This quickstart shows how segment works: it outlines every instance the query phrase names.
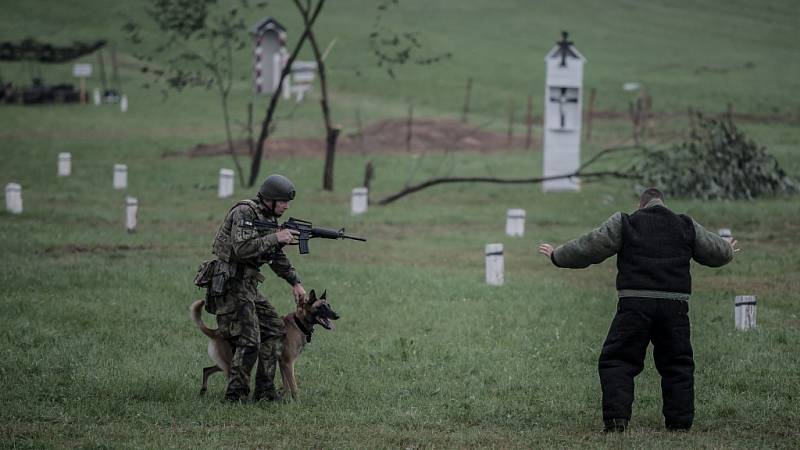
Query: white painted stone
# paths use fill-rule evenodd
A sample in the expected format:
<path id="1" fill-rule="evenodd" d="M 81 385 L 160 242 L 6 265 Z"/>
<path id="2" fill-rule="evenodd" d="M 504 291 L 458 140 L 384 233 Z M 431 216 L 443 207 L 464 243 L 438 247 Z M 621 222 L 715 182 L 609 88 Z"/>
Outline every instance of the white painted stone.
<path id="1" fill-rule="evenodd" d="M 123 94 L 120 101 L 120 111 L 124 113 L 127 112 L 128 108 L 128 99 L 126 94 Z"/>
<path id="2" fill-rule="evenodd" d="M 131 197 L 126 197 L 126 227 L 128 232 L 134 232 L 136 228 L 137 224 L 138 208 L 138 199 Z"/>
<path id="3" fill-rule="evenodd" d="M 127 189 L 127 166 L 123 164 L 114 164 L 113 181 L 113 185 L 114 189 Z"/>
<path id="4" fill-rule="evenodd" d="M 6 209 L 11 213 L 16 214 L 20 214 L 23 210 L 23 206 L 21 190 L 21 185 L 17 183 L 8 183 L 5 188 Z"/>
<path id="5" fill-rule="evenodd" d="M 749 295 L 735 296 L 735 326 L 737 330 L 745 331 L 756 327 L 756 296 Z"/>
<path id="6" fill-rule="evenodd" d="M 58 176 L 67 176 L 71 175 L 71 153 L 67 152 L 61 152 L 58 156 Z"/>
<path id="7" fill-rule="evenodd" d="M 562 57 L 564 50 L 561 45 L 557 45 L 545 56 L 546 68 L 546 77 L 544 103 L 544 113 L 543 142 L 544 146 L 543 169 L 543 177 L 550 177 L 574 173 L 580 167 L 580 151 L 583 67 L 587 60 L 571 45 L 566 45 L 566 57 Z M 580 191 L 580 182 L 579 178 L 560 178 L 542 182 L 543 192 L 562 191 Z M 561 42 L 568 42 L 564 38 Z"/>
<path id="8" fill-rule="evenodd" d="M 525 219 L 526 214 L 525 210 L 521 209 L 510 209 L 507 211 L 506 230 L 506 234 L 509 236 L 518 236 L 520 237 L 524 235 Z"/>
<path id="9" fill-rule="evenodd" d="M 361 187 L 352 189 L 351 206 L 351 214 L 356 215 L 366 213 L 368 208 L 368 189 L 365 187 Z"/>
<path id="10" fill-rule="evenodd" d="M 485 250 L 486 284 L 499 286 L 504 284 L 504 268 L 503 245 L 502 243 L 496 243 L 492 244 L 486 244 Z"/>
<path id="11" fill-rule="evenodd" d="M 219 174 L 218 197 L 221 198 L 228 198 L 234 194 L 234 171 L 230 169 L 221 168 Z"/>
<path id="12" fill-rule="evenodd" d="M 93 102 L 95 106 L 101 105 L 102 101 L 101 93 L 99 88 L 94 88 L 93 91 Z"/>

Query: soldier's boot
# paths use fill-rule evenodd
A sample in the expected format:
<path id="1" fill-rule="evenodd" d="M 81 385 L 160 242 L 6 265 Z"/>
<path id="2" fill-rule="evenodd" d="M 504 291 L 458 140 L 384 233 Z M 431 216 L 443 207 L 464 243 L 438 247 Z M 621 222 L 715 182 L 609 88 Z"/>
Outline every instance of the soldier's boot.
<path id="1" fill-rule="evenodd" d="M 250 373 L 258 358 L 258 348 L 254 346 L 236 347 L 231 365 L 229 377 L 225 395 L 225 399 L 232 402 L 239 402 L 246 401 L 249 394 Z"/>
<path id="2" fill-rule="evenodd" d="M 259 348 L 258 362 L 256 370 L 255 388 L 252 401 L 257 402 L 262 400 L 279 402 L 283 400 L 279 392 L 276 390 L 274 380 L 282 343 L 282 336 L 273 336 L 263 341 Z"/>

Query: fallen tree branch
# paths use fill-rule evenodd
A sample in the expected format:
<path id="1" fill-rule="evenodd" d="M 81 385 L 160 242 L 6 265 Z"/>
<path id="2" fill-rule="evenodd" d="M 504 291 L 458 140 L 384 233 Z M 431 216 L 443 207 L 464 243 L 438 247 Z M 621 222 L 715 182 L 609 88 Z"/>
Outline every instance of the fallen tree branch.
<path id="1" fill-rule="evenodd" d="M 388 196 L 378 201 L 377 205 L 385 205 L 393 202 L 401 198 L 429 187 L 440 184 L 451 183 L 476 182 L 481 183 L 512 184 L 533 184 L 540 183 L 544 181 L 576 177 L 587 178 L 594 178 L 611 177 L 629 179 L 637 179 L 642 178 L 637 174 L 613 171 L 589 172 L 583 173 L 577 171 L 570 174 L 555 176 L 527 178 L 509 178 L 483 177 L 451 177 L 433 178 L 419 184 L 408 187 L 394 194 Z"/>
<path id="2" fill-rule="evenodd" d="M 418 184 L 409 186 L 408 183 L 405 188 L 378 201 L 377 205 L 385 205 L 411 194 L 435 185 L 449 183 L 484 183 L 507 184 L 534 184 L 552 180 L 579 177 L 584 179 L 610 177 L 628 179 L 642 179 L 641 175 L 633 172 L 631 167 L 626 171 L 613 170 L 592 172 L 582 172 L 589 166 L 609 154 L 618 152 L 634 150 L 643 151 L 648 150 L 644 147 L 639 145 L 607 148 L 599 152 L 583 164 L 574 172 L 562 175 L 544 177 L 520 178 L 476 177 L 445 177 L 433 178 Z"/>

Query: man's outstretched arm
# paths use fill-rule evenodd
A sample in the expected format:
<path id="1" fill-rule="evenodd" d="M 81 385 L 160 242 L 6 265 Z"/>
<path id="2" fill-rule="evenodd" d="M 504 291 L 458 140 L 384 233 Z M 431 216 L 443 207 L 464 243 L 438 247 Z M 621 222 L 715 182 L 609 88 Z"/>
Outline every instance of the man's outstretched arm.
<path id="1" fill-rule="evenodd" d="M 539 252 L 550 259 L 555 266 L 566 268 L 585 268 L 592 264 L 597 264 L 620 251 L 622 243 L 622 213 L 615 213 L 599 227 L 586 234 L 555 248 L 549 243 L 544 243 L 539 246 Z"/>

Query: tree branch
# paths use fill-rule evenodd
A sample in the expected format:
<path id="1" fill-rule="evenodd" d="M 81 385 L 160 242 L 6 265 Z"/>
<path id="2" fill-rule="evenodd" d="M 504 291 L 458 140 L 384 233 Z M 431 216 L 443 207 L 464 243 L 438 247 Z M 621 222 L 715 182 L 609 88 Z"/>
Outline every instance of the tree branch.
<path id="1" fill-rule="evenodd" d="M 638 145 L 633 146 L 613 147 L 602 150 L 584 163 L 573 173 L 561 175 L 544 177 L 520 178 L 476 177 L 445 177 L 433 178 L 418 184 L 409 186 L 378 201 L 377 205 L 386 205 L 406 196 L 435 185 L 450 183 L 484 183 L 507 184 L 533 184 L 540 183 L 545 181 L 577 177 L 586 178 L 597 178 L 610 177 L 626 179 L 641 179 L 642 175 L 629 171 L 610 170 L 606 171 L 584 172 L 582 171 L 605 156 L 612 153 L 633 150 L 646 151 L 645 147 Z"/>

